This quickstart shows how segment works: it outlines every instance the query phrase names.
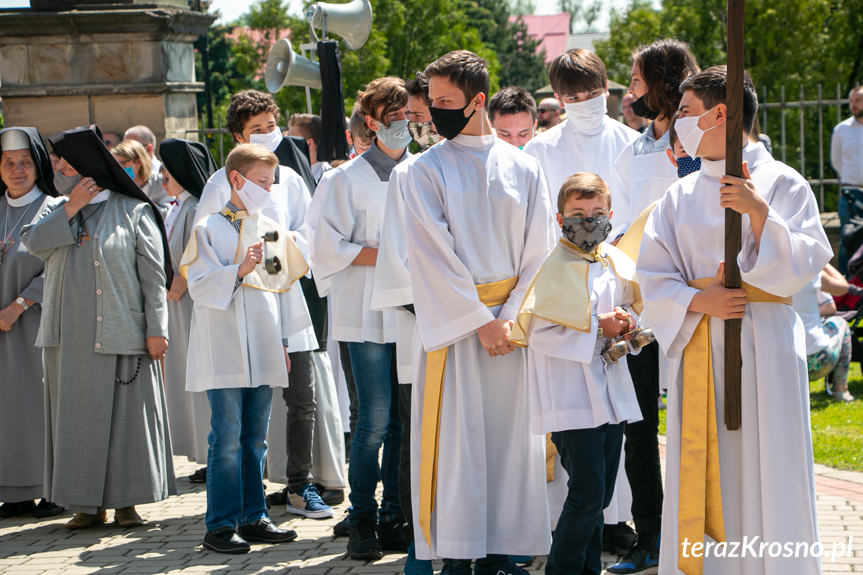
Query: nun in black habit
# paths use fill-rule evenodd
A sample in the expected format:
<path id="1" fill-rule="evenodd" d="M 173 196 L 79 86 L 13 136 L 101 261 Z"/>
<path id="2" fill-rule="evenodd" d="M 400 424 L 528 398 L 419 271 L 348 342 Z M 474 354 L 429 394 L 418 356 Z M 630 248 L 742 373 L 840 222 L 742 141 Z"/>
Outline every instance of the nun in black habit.
<path id="1" fill-rule="evenodd" d="M 126 527 L 143 524 L 134 506 L 159 501 L 176 492 L 167 413 L 160 364 L 168 345 L 168 315 L 165 289 L 172 279 L 164 225 L 155 206 L 127 175 L 105 147 L 98 129 L 93 125 L 65 132 L 50 138 L 56 152 L 84 177 L 66 197 L 53 202 L 42 211 L 37 222 L 24 228 L 21 241 L 31 253 L 45 262 L 44 296 L 41 323 L 36 345 L 43 349 L 46 395 L 46 441 L 45 496 L 76 511 L 67 528 L 78 529 L 106 522 L 106 509 L 114 509 L 117 526 Z"/>

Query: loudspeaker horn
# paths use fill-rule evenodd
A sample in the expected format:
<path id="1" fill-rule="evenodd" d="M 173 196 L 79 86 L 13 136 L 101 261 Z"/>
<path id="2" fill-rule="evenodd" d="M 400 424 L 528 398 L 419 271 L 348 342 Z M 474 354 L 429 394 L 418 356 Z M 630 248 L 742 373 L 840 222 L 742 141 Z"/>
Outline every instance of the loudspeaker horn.
<path id="1" fill-rule="evenodd" d="M 267 88 L 270 92 L 275 93 L 285 86 L 302 86 L 317 89 L 322 87 L 319 64 L 294 52 L 289 42 L 285 39 L 280 39 L 271 50 L 267 58 L 265 76 L 265 81 Z"/>
<path id="2" fill-rule="evenodd" d="M 370 0 L 353 0 L 343 4 L 320 2 L 314 4 L 309 7 L 309 21 L 314 28 L 320 29 L 327 33 L 333 33 L 342 37 L 350 50 L 356 50 L 363 46 L 369 37 L 372 23 L 372 8 Z"/>

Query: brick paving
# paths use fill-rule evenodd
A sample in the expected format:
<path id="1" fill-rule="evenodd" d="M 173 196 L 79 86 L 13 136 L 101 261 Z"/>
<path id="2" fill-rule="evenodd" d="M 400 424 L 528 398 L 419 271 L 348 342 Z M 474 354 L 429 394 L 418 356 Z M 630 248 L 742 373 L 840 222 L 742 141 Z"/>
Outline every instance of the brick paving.
<path id="1" fill-rule="evenodd" d="M 140 506 L 139 511 L 148 522 L 146 526 L 123 530 L 110 524 L 72 533 L 63 527 L 69 515 L 38 521 L 20 518 L 0 520 L 0 575 L 33 575 L 44 574 L 85 575 L 178 573 L 189 574 L 280 574 L 331 575 L 342 574 L 393 575 L 401 573 L 404 555 L 392 554 L 372 564 L 345 558 L 346 539 L 332 537 L 332 526 L 344 516 L 346 504 L 339 506 L 333 519 L 318 521 L 291 516 L 283 510 L 271 510 L 272 519 L 279 524 L 296 530 L 300 536 L 295 542 L 279 545 L 254 545 L 250 554 L 236 556 L 218 555 L 205 550 L 199 545 L 204 532 L 203 517 L 205 506 L 204 486 L 190 484 L 185 478 L 197 467 L 183 458 L 175 458 L 180 494 L 163 502 Z M 816 465 L 820 538 L 829 553 L 835 545 L 845 545 L 851 539 L 853 552 L 850 556 L 824 559 L 824 575 L 863 572 L 863 473 L 840 471 Z M 530 568 L 532 572 L 543 572 L 544 558 L 537 558 Z M 276 490 L 280 485 L 268 484 L 268 493 Z M 608 563 L 616 558 L 607 555 L 603 557 Z"/>

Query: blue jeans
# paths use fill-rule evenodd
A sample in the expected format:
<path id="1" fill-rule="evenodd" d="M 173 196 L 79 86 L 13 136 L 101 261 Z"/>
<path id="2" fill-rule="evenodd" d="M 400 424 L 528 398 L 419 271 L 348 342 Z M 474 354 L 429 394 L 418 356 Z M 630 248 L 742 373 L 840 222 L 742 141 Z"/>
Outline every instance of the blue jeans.
<path id="1" fill-rule="evenodd" d="M 599 575 L 602 570 L 601 554 L 602 546 L 603 510 L 611 501 L 620 460 L 624 429 L 624 423 L 603 425 L 597 428 L 572 430 L 551 433 L 551 438 L 560 455 L 562 464 L 568 474 L 568 493 L 553 536 L 553 540 L 546 567 L 546 575 Z"/>
<path id="2" fill-rule="evenodd" d="M 349 342 L 348 347 L 356 390 L 358 418 L 351 441 L 348 477 L 350 489 L 351 517 L 352 522 L 374 519 L 378 509 L 375 494 L 378 479 L 383 481 L 383 496 L 380 508 L 380 521 L 384 522 L 399 518 L 398 471 L 401 430 L 398 407 L 398 382 L 396 373 L 395 344 L 379 344 L 368 342 Z M 379 467 L 378 454 L 383 444 L 383 456 Z"/>
<path id="3" fill-rule="evenodd" d="M 209 444 L 206 481 L 207 491 L 206 527 L 208 531 L 241 525 L 251 524 L 267 516 L 263 483 L 263 471 L 267 448 L 266 439 L 272 400 L 272 388 L 267 386 L 252 388 L 236 388 L 208 390 L 207 395 L 211 410 L 211 430 L 208 437 Z"/>

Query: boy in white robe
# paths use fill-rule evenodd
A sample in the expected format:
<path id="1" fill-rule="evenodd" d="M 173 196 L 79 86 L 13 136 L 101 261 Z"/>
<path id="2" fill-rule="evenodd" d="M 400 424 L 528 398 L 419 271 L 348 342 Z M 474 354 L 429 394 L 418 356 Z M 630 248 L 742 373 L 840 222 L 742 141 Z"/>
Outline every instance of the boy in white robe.
<path id="1" fill-rule="evenodd" d="M 296 539 L 295 531 L 278 529 L 267 517 L 262 478 L 266 449 L 266 438 L 273 387 L 286 387 L 290 368 L 288 339 L 311 324 L 304 299 L 291 296 L 292 284 L 309 270 L 299 250 L 281 223 L 262 214 L 264 206 L 274 210 L 269 192 L 278 162 L 276 156 L 259 145 L 238 145 L 227 157 L 225 168 L 232 190 L 225 208 L 196 223 L 194 234 L 185 251 L 180 270 L 188 278 L 188 289 L 194 303 L 188 356 L 187 390 L 206 391 L 212 413 L 207 472 L 207 502 L 205 548 L 222 553 L 244 553 L 250 550 L 249 542 L 279 543 Z M 264 233 L 273 229 L 276 237 Z"/>
<path id="2" fill-rule="evenodd" d="M 688 155 L 702 158 L 702 169 L 673 184 L 647 219 L 636 268 L 644 302 L 643 321 L 652 327 L 669 360 L 671 377 L 668 397 L 666 479 L 659 571 L 664 575 L 679 574 L 809 575 L 821 573 L 820 560 L 807 551 L 818 541 L 809 412 L 809 399 L 804 326 L 790 304 L 791 296 L 804 287 L 833 256 L 810 188 L 803 176 L 771 157 L 760 143 L 745 143 L 743 179 L 725 175 L 726 69 L 717 65 L 684 81 L 675 130 Z M 724 423 L 724 321 L 742 317 L 741 426 L 732 432 Z M 738 258 L 744 289 L 727 289 L 722 286 L 726 207 L 742 214 L 743 246 Z M 750 79 L 744 82 L 743 115 L 744 133 L 750 130 L 757 111 L 757 97 Z M 766 550 L 770 545 L 783 547 L 780 555 Z"/>
<path id="3" fill-rule="evenodd" d="M 330 291 L 333 315 L 333 338 L 347 345 L 357 401 L 357 423 L 351 438 L 349 478 L 351 504 L 348 551 L 352 559 L 374 560 L 382 558 L 384 549 L 403 552 L 408 548 L 403 534 L 398 492 L 398 461 L 401 429 L 398 414 L 398 386 L 395 343 L 398 334 L 395 310 L 374 311 L 371 307 L 372 290 L 389 176 L 394 167 L 410 156 L 407 147 L 411 140 L 406 116 L 407 92 L 401 79 L 388 77 L 374 80 L 357 96 L 367 125 L 375 134 L 374 144 L 357 159 L 345 164 L 321 181 L 318 193 L 322 195 L 319 220 L 314 226 L 311 261 L 319 291 Z M 384 487 L 380 506 L 374 496 L 379 477 Z M 379 463 L 381 446 L 383 454 Z"/>
<path id="4" fill-rule="evenodd" d="M 377 262 L 375 269 L 371 306 L 373 310 L 394 309 L 398 319 L 398 339 L 396 343 L 399 413 L 401 425 L 401 439 L 398 474 L 400 506 L 405 522 L 405 535 L 409 543 L 404 570 L 405 575 L 432 575 L 431 561 L 416 559 L 413 537 L 413 516 L 411 498 L 410 471 L 411 406 L 413 369 L 412 358 L 416 323 L 407 257 L 407 230 L 405 222 L 404 199 L 409 169 L 420 155 L 414 155 L 395 167 L 390 176 Z M 404 85 L 408 93 L 407 114 L 411 136 L 423 152 L 442 139 L 432 128 L 429 111 L 427 78 L 420 72 Z"/>
<path id="5" fill-rule="evenodd" d="M 623 185 L 615 166 L 615 160 L 625 147 L 639 136 L 638 132 L 607 116 L 608 79 L 604 63 L 595 53 L 581 49 L 573 49 L 561 54 L 552 61 L 549 67 L 549 80 L 557 98 L 566 110 L 567 120 L 538 135 L 525 146 L 525 151 L 540 162 L 550 195 L 555 194 L 569 177 L 576 172 L 587 172 L 596 174 L 608 184 L 614 199 Z M 602 531 L 607 550 L 628 552 L 634 543 L 635 533 L 626 522 L 631 519 L 630 505 L 632 498 L 628 481 L 615 482 L 615 494 L 606 513 L 607 526 Z M 549 503 L 553 520 L 559 513 L 566 495 L 566 487 L 559 489 L 556 482 L 549 482 Z M 621 228 L 614 225 L 618 218 L 614 218 L 610 237 L 614 239 Z M 557 200 L 556 196 L 549 199 L 554 206 Z M 555 475 L 555 481 L 566 481 Z"/>
<path id="6" fill-rule="evenodd" d="M 477 559 L 476 575 L 526 572 L 510 562 L 509 555 L 542 555 L 548 551 L 550 536 L 544 469 L 544 438 L 530 434 L 527 405 L 526 353 L 508 342 L 512 322 L 528 284 L 554 244 L 554 232 L 548 195 L 537 161 L 493 135 L 485 109 L 489 80 L 485 61 L 469 51 L 453 51 L 427 66 L 432 119 L 438 133 L 447 139 L 424 153 L 410 169 L 405 199 L 409 267 L 418 327 L 415 361 L 411 445 L 412 479 L 416 556 L 421 559 L 445 558 L 443 573 L 457 575 L 471 572 L 471 559 Z"/>
<path id="7" fill-rule="evenodd" d="M 598 175 L 581 171 L 568 178 L 559 189 L 557 221 L 564 235 L 534 279 L 522 303 L 513 331 L 512 341 L 528 345 L 528 375 L 532 432 L 550 435 L 569 477 L 567 496 L 556 527 L 545 573 L 552 575 L 598 574 L 602 568 L 603 510 L 611 501 L 621 456 L 625 422 L 642 419 L 626 363 L 608 362 L 601 355 L 609 340 L 630 332 L 638 322 L 623 306 L 634 307 L 637 293 L 633 286 L 635 263 L 612 245 L 603 243 L 611 228 L 611 199 L 608 187 Z"/>
<path id="8" fill-rule="evenodd" d="M 567 120 L 539 134 L 524 146 L 525 152 L 537 159 L 542 167 L 549 193 L 553 196 L 568 177 L 577 172 L 588 172 L 598 174 L 609 186 L 613 198 L 623 186 L 614 162 L 627 145 L 639 137 L 639 133 L 607 115 L 608 80 L 605 65 L 597 55 L 584 49 L 573 49 L 561 54 L 552 61 L 549 67 L 549 79 L 556 96 L 566 110 Z M 620 226 L 613 225 L 611 239 L 617 237 Z M 556 201 L 556 197 L 549 197 L 553 205 Z"/>

